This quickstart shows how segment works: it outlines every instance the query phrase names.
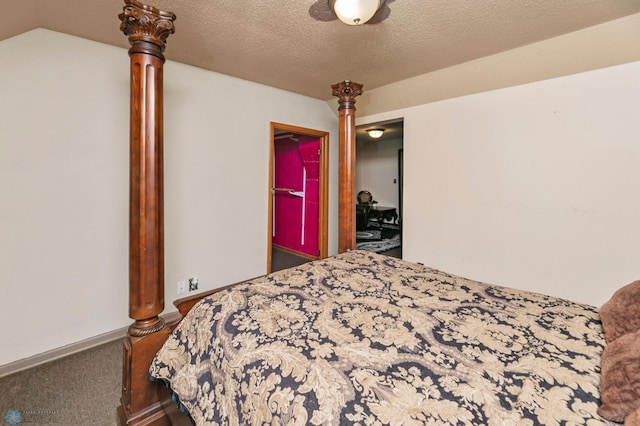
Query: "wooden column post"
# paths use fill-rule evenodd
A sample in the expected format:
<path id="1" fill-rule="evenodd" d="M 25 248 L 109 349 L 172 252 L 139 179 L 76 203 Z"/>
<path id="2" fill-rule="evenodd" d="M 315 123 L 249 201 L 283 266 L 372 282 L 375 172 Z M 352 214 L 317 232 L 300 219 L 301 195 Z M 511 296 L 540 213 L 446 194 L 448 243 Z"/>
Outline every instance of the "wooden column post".
<path id="1" fill-rule="evenodd" d="M 338 97 L 339 127 L 339 248 L 339 253 L 355 249 L 355 207 L 356 203 L 355 186 L 355 98 L 361 94 L 363 85 L 347 80 L 340 83 L 332 85 L 333 95 Z"/>
<path id="2" fill-rule="evenodd" d="M 168 330 L 159 315 L 164 309 L 163 182 L 163 66 L 165 59 L 163 53 L 167 37 L 174 32 L 175 15 L 143 4 L 135 0 L 125 0 L 121 21 L 121 30 L 128 36 L 131 47 L 129 51 L 131 68 L 130 119 L 130 181 L 129 276 L 129 315 L 134 321 L 124 342 L 124 361 L 121 405 L 117 408 L 121 424 L 168 424 L 157 395 L 157 384 L 148 380 L 148 368 L 153 357 L 168 336 Z"/>

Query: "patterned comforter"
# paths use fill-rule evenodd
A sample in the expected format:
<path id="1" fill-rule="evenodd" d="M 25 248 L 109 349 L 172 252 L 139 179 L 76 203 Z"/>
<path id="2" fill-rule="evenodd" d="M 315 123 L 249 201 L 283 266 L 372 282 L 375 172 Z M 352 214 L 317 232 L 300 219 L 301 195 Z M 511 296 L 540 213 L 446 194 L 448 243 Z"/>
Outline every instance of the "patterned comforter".
<path id="1" fill-rule="evenodd" d="M 595 413 L 599 403 L 599 365 L 605 341 L 596 308 L 534 293 L 475 282 L 409 262 L 364 251 L 353 251 L 255 279 L 204 299 L 191 310 L 153 360 L 150 371 L 153 378 L 165 381 L 198 425 L 320 424 L 403 425 L 444 424 L 477 425 L 553 425 L 608 424 Z"/>

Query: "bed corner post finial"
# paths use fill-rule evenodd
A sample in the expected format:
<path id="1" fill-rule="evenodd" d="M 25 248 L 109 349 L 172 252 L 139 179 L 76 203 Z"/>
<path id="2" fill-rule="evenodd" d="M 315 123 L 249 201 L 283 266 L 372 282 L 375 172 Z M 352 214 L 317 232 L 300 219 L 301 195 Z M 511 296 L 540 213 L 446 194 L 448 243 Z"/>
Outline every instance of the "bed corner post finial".
<path id="1" fill-rule="evenodd" d="M 131 425 L 168 424 L 157 393 L 158 384 L 148 380 L 148 370 L 153 357 L 167 338 L 168 331 L 160 315 L 164 309 L 164 240 L 163 195 L 163 66 L 165 59 L 163 54 L 167 37 L 174 32 L 175 15 L 143 4 L 136 0 L 124 0 L 125 5 L 120 15 L 121 29 L 128 38 L 131 46 L 129 50 L 131 79 L 130 106 L 130 209 L 129 232 L 129 316 L 134 320 L 124 341 L 123 381 L 121 403 L 118 409 L 118 417 L 121 424 Z"/>
<path id="2" fill-rule="evenodd" d="M 355 248 L 355 207 L 356 203 L 355 192 L 355 98 L 362 94 L 363 85 L 349 80 L 332 85 L 332 95 L 338 97 L 339 129 L 339 254 Z"/>

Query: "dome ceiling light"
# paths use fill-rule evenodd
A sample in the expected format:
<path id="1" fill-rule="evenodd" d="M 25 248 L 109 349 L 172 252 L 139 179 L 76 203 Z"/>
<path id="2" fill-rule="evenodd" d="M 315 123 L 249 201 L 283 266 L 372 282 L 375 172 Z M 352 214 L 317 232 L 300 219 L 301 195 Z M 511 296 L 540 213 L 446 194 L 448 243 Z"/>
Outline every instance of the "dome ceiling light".
<path id="1" fill-rule="evenodd" d="M 361 25 L 369 21 L 377 12 L 381 5 L 381 0 L 330 0 L 330 5 L 333 10 L 339 19 L 346 24 L 351 25 Z"/>
<path id="2" fill-rule="evenodd" d="M 375 139 L 379 139 L 383 134 L 385 130 L 386 129 L 377 128 L 373 128 L 375 129 L 370 129 L 366 130 L 366 131 L 371 138 Z"/>
<path id="3" fill-rule="evenodd" d="M 390 15 L 391 11 L 389 5 L 396 0 L 316 0 L 309 9 L 309 14 L 314 20 L 325 22 L 333 21 L 339 19 L 344 23 L 351 26 L 359 26 L 365 24 L 377 24 L 382 22 Z"/>

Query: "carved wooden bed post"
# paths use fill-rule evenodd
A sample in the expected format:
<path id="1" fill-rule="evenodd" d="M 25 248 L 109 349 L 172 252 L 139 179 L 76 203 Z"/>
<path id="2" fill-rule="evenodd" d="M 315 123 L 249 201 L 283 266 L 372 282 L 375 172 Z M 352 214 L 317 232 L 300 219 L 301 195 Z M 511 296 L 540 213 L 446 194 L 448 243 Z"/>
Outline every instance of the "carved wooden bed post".
<path id="1" fill-rule="evenodd" d="M 363 85 L 347 80 L 340 83 L 332 85 L 333 95 L 338 97 L 339 125 L 339 248 L 339 254 L 355 248 L 355 206 L 356 202 L 355 193 L 355 98 L 361 94 Z"/>
<path id="2" fill-rule="evenodd" d="M 136 321 L 129 327 L 128 335 L 124 340 L 124 360 L 121 405 L 117 408 L 120 424 L 152 425 L 169 424 L 158 398 L 157 391 L 158 384 L 149 380 L 148 371 L 152 358 L 168 337 L 168 329 L 159 315 L 164 309 L 163 189 L 163 64 L 165 60 L 163 54 L 167 37 L 174 32 L 175 15 L 142 4 L 135 0 L 125 0 L 121 21 L 121 30 L 128 36 L 131 47 L 129 53 L 131 66 L 130 123 L 130 191 L 129 316 Z"/>

